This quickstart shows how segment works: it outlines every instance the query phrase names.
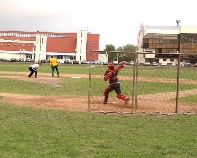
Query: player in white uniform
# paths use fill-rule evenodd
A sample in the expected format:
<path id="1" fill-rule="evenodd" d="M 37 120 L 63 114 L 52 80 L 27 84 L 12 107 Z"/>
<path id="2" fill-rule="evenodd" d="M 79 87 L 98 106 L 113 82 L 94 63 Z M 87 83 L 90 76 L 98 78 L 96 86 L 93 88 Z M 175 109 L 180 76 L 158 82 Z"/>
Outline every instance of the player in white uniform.
<path id="1" fill-rule="evenodd" d="M 35 79 L 36 77 L 37 79 L 38 69 L 41 64 L 39 63 L 35 63 L 37 64 L 34 64 L 30 66 L 29 67 L 30 74 L 27 76 L 30 77 L 35 73 Z"/>

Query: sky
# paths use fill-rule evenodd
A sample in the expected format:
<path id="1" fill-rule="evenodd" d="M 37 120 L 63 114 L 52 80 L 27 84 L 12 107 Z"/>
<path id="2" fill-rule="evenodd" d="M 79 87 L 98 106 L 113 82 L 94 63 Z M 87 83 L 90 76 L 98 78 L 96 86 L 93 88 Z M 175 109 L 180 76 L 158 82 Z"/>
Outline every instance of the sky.
<path id="1" fill-rule="evenodd" d="M 153 26 L 176 26 L 176 20 L 181 20 L 180 25 L 185 26 L 197 26 L 197 12 L 195 0 L 179 1 L 181 0 L 1 0 L 0 5 L 0 31 L 7 30 L 34 31 L 69 32 L 73 32 L 75 33 L 79 30 L 87 30 L 92 33 L 100 34 L 100 50 L 104 49 L 106 45 L 113 44 L 115 48 L 122 47 L 129 44 L 137 45 L 137 35 L 141 24 Z"/>

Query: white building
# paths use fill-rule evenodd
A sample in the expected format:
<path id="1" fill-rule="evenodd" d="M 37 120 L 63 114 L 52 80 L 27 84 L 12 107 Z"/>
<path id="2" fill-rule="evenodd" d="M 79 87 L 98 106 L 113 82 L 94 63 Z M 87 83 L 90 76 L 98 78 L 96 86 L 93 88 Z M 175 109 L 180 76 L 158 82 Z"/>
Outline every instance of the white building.
<path id="1" fill-rule="evenodd" d="M 138 41 L 137 46 L 139 54 L 138 56 L 138 60 L 140 63 L 144 63 L 146 61 L 152 62 L 155 61 L 161 63 L 166 62 L 169 64 L 178 62 L 177 61 L 177 56 L 174 54 L 178 52 L 185 54 L 181 56 L 181 60 L 184 61 L 188 60 L 193 63 L 197 62 L 197 26 L 181 26 L 179 25 L 180 21 L 178 19 L 177 21 L 177 26 L 145 26 L 142 24 L 139 31 L 138 36 Z"/>

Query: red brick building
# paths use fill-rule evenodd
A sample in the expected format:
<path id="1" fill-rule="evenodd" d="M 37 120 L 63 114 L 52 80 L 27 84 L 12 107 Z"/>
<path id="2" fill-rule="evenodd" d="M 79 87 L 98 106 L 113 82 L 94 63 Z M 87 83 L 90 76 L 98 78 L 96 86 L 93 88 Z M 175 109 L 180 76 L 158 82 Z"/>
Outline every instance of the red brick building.
<path id="1" fill-rule="evenodd" d="M 90 55 L 92 50 L 99 50 L 99 40 L 100 34 L 94 34 L 90 33 L 85 30 L 81 30 L 76 33 L 69 33 L 47 32 L 42 32 L 36 31 L 38 32 L 15 31 L 0 31 L 0 58 L 8 60 L 12 58 L 20 59 L 20 58 L 24 60 L 28 58 L 38 61 L 44 59 L 50 59 L 50 56 L 53 55 L 59 59 L 75 60 L 79 61 L 86 60 L 90 60 Z M 92 60 L 98 60 L 98 53 L 93 52 L 92 55 Z"/>

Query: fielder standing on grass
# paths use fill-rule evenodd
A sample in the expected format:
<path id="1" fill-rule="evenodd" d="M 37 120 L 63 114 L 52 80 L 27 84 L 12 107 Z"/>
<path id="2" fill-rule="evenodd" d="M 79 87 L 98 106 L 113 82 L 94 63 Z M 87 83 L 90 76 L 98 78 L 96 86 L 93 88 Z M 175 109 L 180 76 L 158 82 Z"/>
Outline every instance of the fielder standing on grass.
<path id="1" fill-rule="evenodd" d="M 41 63 L 36 63 L 32 65 L 30 65 L 28 69 L 29 69 L 30 73 L 28 76 L 30 78 L 35 72 L 35 78 L 37 78 L 38 73 L 38 69 L 40 65 L 41 67 Z"/>
<path id="2" fill-rule="evenodd" d="M 55 56 L 52 55 L 50 60 L 50 64 L 52 71 L 52 77 L 54 77 L 54 72 L 56 69 L 57 75 L 59 78 L 59 72 L 58 67 L 59 63 L 57 59 L 53 57 Z"/>
<path id="3" fill-rule="evenodd" d="M 125 96 L 122 94 L 121 93 L 120 83 L 117 76 L 118 76 L 118 74 L 119 70 L 123 68 L 125 65 L 125 63 L 122 63 L 122 64 L 118 66 L 119 67 L 115 69 L 115 66 L 113 62 L 110 62 L 108 65 L 108 69 L 105 73 L 104 75 L 104 79 L 105 81 L 109 80 L 110 85 L 106 88 L 103 94 L 104 95 L 104 99 L 103 104 L 107 104 L 109 92 L 113 91 L 114 89 L 117 94 L 117 98 L 121 99 L 125 101 L 125 104 L 128 104 L 129 100 L 130 100 L 129 97 Z"/>

